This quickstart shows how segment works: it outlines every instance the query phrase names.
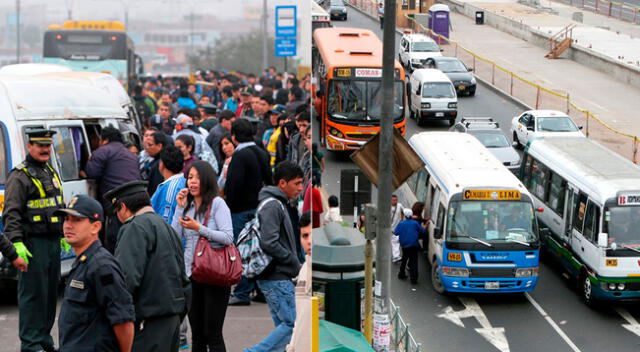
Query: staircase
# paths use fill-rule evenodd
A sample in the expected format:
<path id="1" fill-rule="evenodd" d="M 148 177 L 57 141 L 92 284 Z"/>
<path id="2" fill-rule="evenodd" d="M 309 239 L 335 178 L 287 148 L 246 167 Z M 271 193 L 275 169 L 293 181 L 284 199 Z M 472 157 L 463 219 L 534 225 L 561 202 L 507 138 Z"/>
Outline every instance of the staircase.
<path id="1" fill-rule="evenodd" d="M 572 31 L 576 26 L 576 24 L 570 24 L 550 38 L 550 52 L 544 57 L 550 59 L 555 59 L 559 57 L 565 50 L 571 47 L 572 39 Z"/>

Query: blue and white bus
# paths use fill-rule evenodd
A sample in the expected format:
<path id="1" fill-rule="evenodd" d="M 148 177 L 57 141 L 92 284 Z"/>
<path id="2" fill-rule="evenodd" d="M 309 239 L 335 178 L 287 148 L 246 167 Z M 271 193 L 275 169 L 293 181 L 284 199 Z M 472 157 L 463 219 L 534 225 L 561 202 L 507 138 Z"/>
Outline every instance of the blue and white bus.
<path id="1" fill-rule="evenodd" d="M 142 62 L 139 56 L 135 54 L 133 42 L 126 32 L 123 24 L 117 21 L 66 21 L 62 26 L 52 25 L 44 34 L 43 63 L 59 64 L 70 67 L 74 71 L 84 71 L 108 73 L 114 76 L 125 86 L 136 74 L 141 72 Z"/>
<path id="2" fill-rule="evenodd" d="M 538 229 L 532 197 L 520 181 L 472 135 L 452 132 L 423 132 L 412 137 L 408 142 L 426 165 L 408 183 L 418 201 L 425 202 L 423 218 L 428 219 L 428 257 L 431 267 L 432 285 L 438 293 L 450 292 L 532 292 L 537 284 L 539 261 L 539 243 Z"/>

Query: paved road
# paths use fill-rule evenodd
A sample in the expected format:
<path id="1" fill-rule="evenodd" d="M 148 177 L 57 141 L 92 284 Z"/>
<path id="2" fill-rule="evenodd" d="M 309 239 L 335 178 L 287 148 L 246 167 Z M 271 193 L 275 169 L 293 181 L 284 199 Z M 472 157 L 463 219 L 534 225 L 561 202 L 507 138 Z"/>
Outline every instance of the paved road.
<path id="1" fill-rule="evenodd" d="M 557 272 L 553 263 L 542 262 L 540 269 L 540 280 L 536 291 L 531 294 L 493 295 L 489 296 L 475 295 L 439 295 L 431 289 L 429 267 L 421 258 L 419 284 L 412 287 L 407 281 L 393 280 L 391 288 L 392 299 L 400 306 L 404 319 L 411 324 L 415 338 L 425 346 L 425 351 L 516 351 L 520 352 L 537 351 L 640 351 L 640 337 L 627 329 L 635 329 L 640 334 L 640 304 L 628 304 L 606 305 L 597 310 L 587 309 L 565 278 Z M 492 116 L 500 123 L 501 129 L 508 135 L 510 119 L 523 109 L 484 86 L 480 85 L 475 98 L 461 97 L 458 104 L 460 116 Z M 345 154 L 328 153 L 322 182 L 327 194 L 339 194 L 339 183 L 340 169 L 356 168 Z M 373 29 L 381 37 L 381 32 L 376 22 L 350 9 L 348 21 L 333 24 Z M 443 122 L 419 128 L 413 120 L 408 120 L 406 138 L 421 131 L 445 130 L 449 127 Z"/>

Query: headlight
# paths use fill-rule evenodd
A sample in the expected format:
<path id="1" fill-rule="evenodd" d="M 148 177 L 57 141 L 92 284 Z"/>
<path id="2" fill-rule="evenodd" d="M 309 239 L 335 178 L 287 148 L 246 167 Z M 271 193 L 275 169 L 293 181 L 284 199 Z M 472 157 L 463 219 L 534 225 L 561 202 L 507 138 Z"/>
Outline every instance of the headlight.
<path id="1" fill-rule="evenodd" d="M 625 289 L 625 285 L 624 283 L 620 283 L 617 285 L 617 289 L 621 291 Z"/>
<path id="2" fill-rule="evenodd" d="M 431 107 L 430 103 L 422 103 L 421 106 L 423 108 L 431 108 Z"/>
<path id="3" fill-rule="evenodd" d="M 538 275 L 538 267 L 533 267 L 535 268 L 520 268 L 516 269 L 515 276 L 516 277 L 534 277 Z"/>
<path id="4" fill-rule="evenodd" d="M 472 84 L 476 84 L 477 82 L 476 83 L 476 78 L 472 76 L 472 78 L 470 82 Z"/>
<path id="5" fill-rule="evenodd" d="M 611 291 L 616 290 L 616 286 L 617 287 L 615 283 L 609 283 L 608 285 L 608 289 Z"/>
<path id="6" fill-rule="evenodd" d="M 442 267 L 442 275 L 448 276 L 461 277 L 469 277 L 469 271 L 467 268 L 455 267 Z"/>
<path id="7" fill-rule="evenodd" d="M 339 138 L 343 138 L 344 136 L 340 131 L 334 128 L 331 128 L 330 130 L 330 134 Z"/>
<path id="8" fill-rule="evenodd" d="M 457 108 L 457 103 L 448 103 L 448 108 Z"/>

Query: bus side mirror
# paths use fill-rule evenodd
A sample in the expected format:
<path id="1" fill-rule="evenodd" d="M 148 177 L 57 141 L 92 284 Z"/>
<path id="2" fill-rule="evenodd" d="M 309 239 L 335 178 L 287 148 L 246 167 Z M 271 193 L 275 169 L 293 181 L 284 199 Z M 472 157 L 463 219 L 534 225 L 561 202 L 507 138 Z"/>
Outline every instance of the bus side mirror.
<path id="1" fill-rule="evenodd" d="M 433 235 L 434 239 L 441 239 L 442 237 L 441 229 L 438 227 L 434 227 L 433 231 Z"/>
<path id="2" fill-rule="evenodd" d="M 599 247 L 601 247 L 606 248 L 608 245 L 608 234 L 606 233 L 599 233 L 598 236 L 597 242 Z"/>

